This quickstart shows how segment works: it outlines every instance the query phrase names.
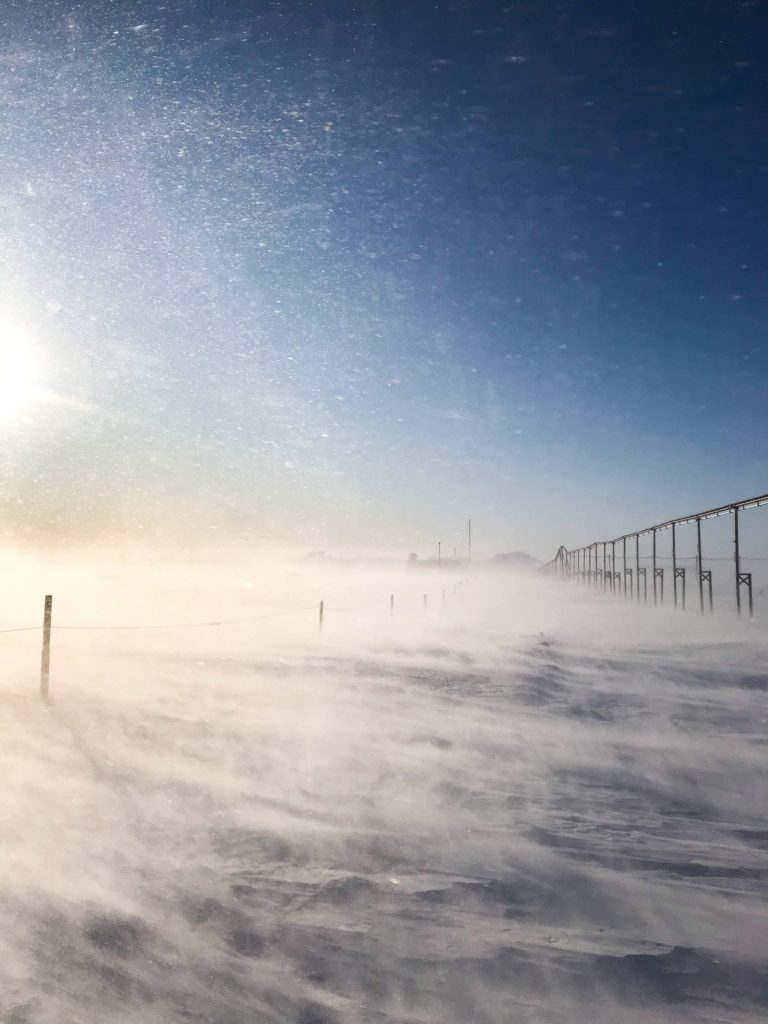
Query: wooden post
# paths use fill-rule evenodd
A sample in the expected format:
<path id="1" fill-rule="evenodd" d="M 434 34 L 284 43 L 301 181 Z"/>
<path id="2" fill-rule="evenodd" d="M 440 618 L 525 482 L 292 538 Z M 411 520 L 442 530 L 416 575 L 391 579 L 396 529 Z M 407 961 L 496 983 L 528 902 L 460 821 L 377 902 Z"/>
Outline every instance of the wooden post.
<path id="1" fill-rule="evenodd" d="M 50 641 L 52 610 L 52 595 L 46 595 L 44 602 L 44 612 L 43 635 L 41 664 L 40 693 L 42 699 L 47 701 L 49 694 L 50 660 Z"/>
<path id="2" fill-rule="evenodd" d="M 319 626 L 319 632 L 323 632 L 324 608 L 324 601 L 322 599 L 319 606 L 319 618 L 318 622 Z"/>
<path id="3" fill-rule="evenodd" d="M 390 594 L 390 612 L 391 618 L 394 614 L 394 594 Z"/>
<path id="4" fill-rule="evenodd" d="M 427 606 L 427 596 L 426 592 L 423 596 L 424 609 L 426 612 Z"/>

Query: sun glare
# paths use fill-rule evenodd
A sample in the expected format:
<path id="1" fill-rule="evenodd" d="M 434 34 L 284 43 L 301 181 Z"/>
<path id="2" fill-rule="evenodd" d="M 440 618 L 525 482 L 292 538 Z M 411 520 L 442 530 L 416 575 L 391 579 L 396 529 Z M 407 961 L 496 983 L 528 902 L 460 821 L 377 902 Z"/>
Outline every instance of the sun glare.
<path id="1" fill-rule="evenodd" d="M 0 424 L 12 424 L 22 418 L 41 394 L 42 370 L 40 357 L 33 339 L 27 329 L 11 316 L 0 314 Z"/>

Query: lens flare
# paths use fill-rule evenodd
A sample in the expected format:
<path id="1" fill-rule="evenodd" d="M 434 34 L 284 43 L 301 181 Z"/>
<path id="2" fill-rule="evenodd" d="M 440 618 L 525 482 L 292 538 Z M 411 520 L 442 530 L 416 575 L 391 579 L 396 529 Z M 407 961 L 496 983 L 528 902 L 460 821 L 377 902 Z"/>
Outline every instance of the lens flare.
<path id="1" fill-rule="evenodd" d="M 0 424 L 8 425 L 19 421 L 41 395 L 42 369 L 41 359 L 33 338 L 27 328 L 12 316 L 0 313 Z"/>

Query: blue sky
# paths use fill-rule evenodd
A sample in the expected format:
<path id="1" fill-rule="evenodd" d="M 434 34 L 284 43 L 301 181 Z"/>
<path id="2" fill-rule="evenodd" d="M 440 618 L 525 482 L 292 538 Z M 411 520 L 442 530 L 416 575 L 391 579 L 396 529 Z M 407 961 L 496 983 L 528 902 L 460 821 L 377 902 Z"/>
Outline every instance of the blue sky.
<path id="1" fill-rule="evenodd" d="M 0 301 L 30 326 L 44 354 L 46 386 L 70 402 L 38 402 L 1 434 L 7 528 L 34 540 L 182 528 L 269 536 L 338 551 L 416 549 L 462 541 L 467 516 L 476 520 L 479 553 L 523 547 L 539 555 L 768 488 L 768 355 L 765 347 L 768 143 L 763 126 L 765 17 L 758 4 L 596 4 L 214 3 L 118 4 L 6 4 L 0 65 L 5 106 L 0 124 L 4 161 L 0 174 Z"/>

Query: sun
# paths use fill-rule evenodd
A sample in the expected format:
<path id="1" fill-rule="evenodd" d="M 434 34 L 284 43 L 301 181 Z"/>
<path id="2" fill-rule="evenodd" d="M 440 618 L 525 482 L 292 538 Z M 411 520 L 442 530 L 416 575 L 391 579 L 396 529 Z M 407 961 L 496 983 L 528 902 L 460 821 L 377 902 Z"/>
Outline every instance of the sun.
<path id="1" fill-rule="evenodd" d="M 10 425 L 20 420 L 42 394 L 42 362 L 33 337 L 25 326 L 14 317 L 5 313 L 0 313 L 0 424 Z"/>

